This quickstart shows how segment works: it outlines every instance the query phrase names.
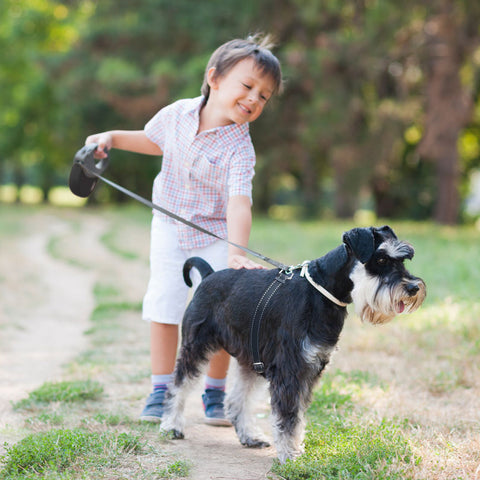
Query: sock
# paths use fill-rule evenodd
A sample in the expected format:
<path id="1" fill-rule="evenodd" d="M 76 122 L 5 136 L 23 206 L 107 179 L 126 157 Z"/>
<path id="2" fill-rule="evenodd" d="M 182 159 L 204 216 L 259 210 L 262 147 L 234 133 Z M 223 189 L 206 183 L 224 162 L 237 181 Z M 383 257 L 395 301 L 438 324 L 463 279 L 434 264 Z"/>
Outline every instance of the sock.
<path id="1" fill-rule="evenodd" d="M 166 390 L 169 383 L 173 382 L 173 372 L 172 374 L 160 375 L 151 375 L 151 381 L 153 388 L 154 391 L 161 390 Z"/>
<path id="2" fill-rule="evenodd" d="M 220 379 L 218 379 L 212 378 L 206 375 L 205 378 L 205 390 L 210 389 L 225 391 L 226 385 L 226 378 Z"/>

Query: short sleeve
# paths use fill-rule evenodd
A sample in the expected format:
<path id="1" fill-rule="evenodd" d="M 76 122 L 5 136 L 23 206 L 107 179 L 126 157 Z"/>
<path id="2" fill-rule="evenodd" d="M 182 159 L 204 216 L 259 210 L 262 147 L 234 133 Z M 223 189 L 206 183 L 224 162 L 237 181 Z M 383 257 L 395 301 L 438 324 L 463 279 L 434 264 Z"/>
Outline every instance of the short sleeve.
<path id="1" fill-rule="evenodd" d="M 252 204 L 252 183 L 254 175 L 255 160 L 255 152 L 251 142 L 245 142 L 240 148 L 236 150 L 232 157 L 229 171 L 228 186 L 228 193 L 229 197 L 240 195 L 248 196 Z"/>
<path id="2" fill-rule="evenodd" d="M 162 151 L 166 150 L 165 149 L 165 144 L 166 126 L 168 122 L 170 114 L 170 108 L 167 106 L 156 113 L 154 117 L 145 125 L 144 130 L 147 138 L 159 146 Z"/>

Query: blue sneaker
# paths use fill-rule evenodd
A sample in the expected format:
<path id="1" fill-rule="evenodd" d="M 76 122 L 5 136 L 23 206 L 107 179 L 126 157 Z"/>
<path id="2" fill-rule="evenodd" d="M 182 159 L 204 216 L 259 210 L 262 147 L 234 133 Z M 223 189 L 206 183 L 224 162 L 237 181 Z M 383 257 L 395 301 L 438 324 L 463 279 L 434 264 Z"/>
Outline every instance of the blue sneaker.
<path id="1" fill-rule="evenodd" d="M 205 422 L 210 425 L 219 426 L 232 426 L 231 422 L 226 417 L 224 411 L 224 404 L 225 392 L 217 389 L 206 389 L 204 394 L 202 395 L 202 399 L 205 412 Z"/>
<path id="2" fill-rule="evenodd" d="M 166 390 L 158 389 L 149 395 L 147 399 L 146 404 L 140 416 L 140 420 L 153 423 L 160 423 L 163 415 L 163 406 Z"/>

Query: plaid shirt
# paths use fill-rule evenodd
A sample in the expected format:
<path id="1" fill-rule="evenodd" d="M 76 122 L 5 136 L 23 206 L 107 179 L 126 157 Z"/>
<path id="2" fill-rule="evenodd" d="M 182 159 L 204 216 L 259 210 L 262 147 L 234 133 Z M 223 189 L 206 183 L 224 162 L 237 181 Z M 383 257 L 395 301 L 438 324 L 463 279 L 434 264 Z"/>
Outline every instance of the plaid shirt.
<path id="1" fill-rule="evenodd" d="M 163 153 L 162 167 L 154 182 L 153 189 L 153 202 L 170 211 L 210 231 L 223 238 L 227 238 L 226 211 L 229 197 L 236 195 L 246 195 L 252 200 L 252 181 L 254 174 L 255 154 L 249 133 L 248 124 L 234 124 L 216 128 L 197 134 L 199 126 L 199 114 L 204 98 L 199 97 L 178 101 L 160 110 L 145 126 L 146 136 L 160 147 Z M 201 248 L 213 242 L 214 238 L 176 221 L 154 209 L 154 214 L 161 216 L 163 220 L 177 225 L 179 244 L 182 249 Z"/>

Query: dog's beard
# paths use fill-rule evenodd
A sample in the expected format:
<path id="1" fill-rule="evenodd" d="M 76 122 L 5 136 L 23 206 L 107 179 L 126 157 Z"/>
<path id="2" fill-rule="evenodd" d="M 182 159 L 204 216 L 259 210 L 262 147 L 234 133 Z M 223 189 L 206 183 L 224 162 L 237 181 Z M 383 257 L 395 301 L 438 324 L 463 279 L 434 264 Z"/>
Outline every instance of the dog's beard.
<path id="1" fill-rule="evenodd" d="M 405 313 L 410 313 L 418 309 L 425 299 L 426 293 L 426 288 L 424 282 L 420 279 L 406 279 L 394 284 L 382 283 L 380 278 L 371 275 L 367 272 L 363 265 L 359 265 L 352 273 L 351 278 L 354 283 L 354 287 L 351 293 L 356 312 L 360 317 L 363 322 L 368 322 L 375 325 L 389 322 L 397 315 Z M 408 292 L 407 287 L 413 284 L 418 287 L 418 291 L 413 295 Z"/>

